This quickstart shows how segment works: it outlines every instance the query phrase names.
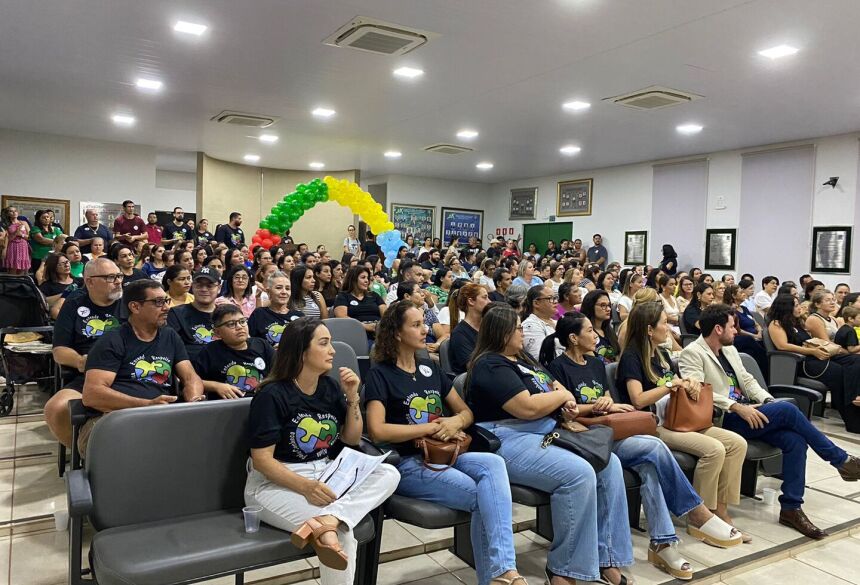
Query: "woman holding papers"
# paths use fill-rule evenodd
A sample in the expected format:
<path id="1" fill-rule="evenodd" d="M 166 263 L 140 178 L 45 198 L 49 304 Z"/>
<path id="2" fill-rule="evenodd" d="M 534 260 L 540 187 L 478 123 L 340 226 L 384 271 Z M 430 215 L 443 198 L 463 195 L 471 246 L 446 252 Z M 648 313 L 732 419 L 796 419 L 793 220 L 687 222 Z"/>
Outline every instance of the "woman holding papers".
<path id="1" fill-rule="evenodd" d="M 365 389 L 368 429 L 373 440 L 389 443 L 401 454 L 401 481 L 396 493 L 409 497 L 430 501 L 451 508 L 472 513 L 471 536 L 479 585 L 527 585 L 516 569 L 512 524 L 512 500 L 504 460 L 492 453 L 469 452 L 459 456 L 453 466 L 442 471 L 430 470 L 423 465 L 423 457 L 414 445 L 415 439 L 428 438 L 449 441 L 464 437 L 464 430 L 474 422 L 473 414 L 432 360 L 416 358 L 416 351 L 425 348 L 427 330 L 422 312 L 413 303 L 401 301 L 391 306 L 382 317 L 378 326 L 373 356 L 376 365 L 370 370 Z"/>
<path id="2" fill-rule="evenodd" d="M 303 317 L 290 323 L 284 332 L 269 377 L 265 379 L 251 403 L 248 427 L 251 455 L 245 492 L 246 505 L 262 506 L 261 518 L 263 522 L 292 533 L 292 543 L 301 548 L 311 543 L 319 557 L 321 582 L 326 585 L 351 585 L 353 581 L 357 543 L 352 531 L 364 516 L 388 498 L 397 487 L 399 475 L 396 469 L 386 464 L 379 465 L 365 481 L 349 489 L 339 498 L 321 479 L 330 459 L 330 451 L 337 441 L 351 446 L 359 443 L 363 425 L 359 407 L 359 377 L 348 368 L 340 368 L 339 384 L 326 375 L 332 368 L 334 351 L 330 332 L 319 319 Z"/>

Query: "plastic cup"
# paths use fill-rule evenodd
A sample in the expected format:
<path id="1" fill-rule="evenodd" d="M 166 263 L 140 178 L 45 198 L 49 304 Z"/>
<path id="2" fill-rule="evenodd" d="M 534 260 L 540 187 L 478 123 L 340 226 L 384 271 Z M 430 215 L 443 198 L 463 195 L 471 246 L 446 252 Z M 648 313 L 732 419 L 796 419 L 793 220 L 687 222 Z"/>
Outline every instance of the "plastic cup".
<path id="1" fill-rule="evenodd" d="M 260 514 L 262 511 L 262 506 L 249 506 L 243 508 L 243 512 L 245 525 L 245 533 L 255 533 L 259 531 L 260 523 Z"/>
<path id="2" fill-rule="evenodd" d="M 69 515 L 68 510 L 56 507 L 54 503 L 52 503 L 51 506 L 53 516 L 55 524 L 55 531 L 66 531 L 68 527 L 69 519 Z"/>
<path id="3" fill-rule="evenodd" d="M 764 488 L 762 498 L 765 505 L 772 506 L 776 504 L 778 495 L 778 491 L 774 489 L 770 488 Z"/>

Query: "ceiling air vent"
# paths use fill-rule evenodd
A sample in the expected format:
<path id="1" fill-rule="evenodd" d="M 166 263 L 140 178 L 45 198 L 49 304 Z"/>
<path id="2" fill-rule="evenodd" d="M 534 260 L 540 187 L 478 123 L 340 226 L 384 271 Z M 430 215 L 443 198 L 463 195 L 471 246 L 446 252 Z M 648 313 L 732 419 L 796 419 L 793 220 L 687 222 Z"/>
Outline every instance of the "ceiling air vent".
<path id="1" fill-rule="evenodd" d="M 449 155 L 455 155 L 473 151 L 474 149 L 467 147 L 449 144 L 440 143 L 425 147 L 424 151 L 439 153 Z"/>
<path id="2" fill-rule="evenodd" d="M 324 40 L 323 44 L 345 48 L 351 48 L 371 53 L 387 55 L 403 55 L 426 43 L 430 39 L 438 36 L 437 34 L 365 17 L 357 17 Z"/>
<path id="3" fill-rule="evenodd" d="M 615 97 L 604 98 L 604 100 L 637 110 L 654 110 L 686 103 L 702 98 L 703 96 L 659 86 L 652 86 L 647 88 Z"/>
<path id="4" fill-rule="evenodd" d="M 278 121 L 278 117 L 250 114 L 232 111 L 224 111 L 211 118 L 212 121 L 240 126 L 259 128 L 266 128 Z"/>

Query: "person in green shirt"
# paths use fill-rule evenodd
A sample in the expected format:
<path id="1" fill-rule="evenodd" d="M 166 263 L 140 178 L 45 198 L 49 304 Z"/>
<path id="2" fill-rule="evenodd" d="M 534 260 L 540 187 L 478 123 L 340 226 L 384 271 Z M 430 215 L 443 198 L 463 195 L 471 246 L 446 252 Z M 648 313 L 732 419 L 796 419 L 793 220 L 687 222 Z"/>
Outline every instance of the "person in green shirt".
<path id="1" fill-rule="evenodd" d="M 37 269 L 44 259 L 52 250 L 53 240 L 63 232 L 60 228 L 53 225 L 54 219 L 54 213 L 50 210 L 39 210 L 35 215 L 35 224 L 31 231 L 32 260 L 33 258 L 32 268 L 33 272 Z"/>
<path id="2" fill-rule="evenodd" d="M 62 253 L 65 254 L 70 262 L 71 268 L 71 276 L 74 278 L 81 278 L 83 275 L 84 267 L 86 262 L 82 255 L 78 241 L 67 241 L 62 248 Z"/>

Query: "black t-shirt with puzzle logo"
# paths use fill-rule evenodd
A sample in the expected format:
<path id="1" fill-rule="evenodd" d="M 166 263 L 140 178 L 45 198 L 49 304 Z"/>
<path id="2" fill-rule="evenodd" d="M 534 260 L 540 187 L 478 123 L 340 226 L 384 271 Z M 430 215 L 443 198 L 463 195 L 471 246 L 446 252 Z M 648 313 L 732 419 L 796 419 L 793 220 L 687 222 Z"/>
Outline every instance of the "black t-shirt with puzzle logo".
<path id="1" fill-rule="evenodd" d="M 247 347 L 244 351 L 231 348 L 219 339 L 205 346 L 193 360 L 194 369 L 203 380 L 225 383 L 238 388 L 250 397 L 257 389 L 262 381 L 268 374 L 274 359 L 274 350 L 270 345 L 261 339 L 252 337 L 247 340 Z"/>
<path id="2" fill-rule="evenodd" d="M 278 313 L 274 311 L 269 307 L 258 307 L 252 313 L 248 321 L 249 333 L 252 337 L 256 337 L 264 339 L 272 346 L 279 344 L 284 330 L 289 323 L 305 315 L 299 311 L 291 310 L 284 314 Z"/>
<path id="3" fill-rule="evenodd" d="M 63 305 L 55 323 L 53 343 L 53 347 L 67 347 L 73 349 L 82 355 L 86 355 L 99 338 L 107 332 L 119 328 L 121 323 L 119 318 L 121 301 L 117 300 L 109 306 L 102 307 L 94 303 L 87 293 L 83 292 L 69 296 Z"/>
<path id="4" fill-rule="evenodd" d="M 588 404 L 593 403 L 604 395 L 608 390 L 605 366 L 600 358 L 588 355 L 584 356 L 586 364 L 582 365 L 576 363 L 564 353 L 554 359 L 549 366 L 549 370 L 553 377 L 572 393 L 579 404 Z"/>
<path id="5" fill-rule="evenodd" d="M 201 312 L 190 303 L 172 308 L 168 313 L 167 325 L 177 332 L 192 358 L 196 357 L 203 347 L 214 340 L 213 334 L 212 313 Z"/>
<path id="6" fill-rule="evenodd" d="M 471 373 L 469 402 L 477 422 L 495 421 L 514 418 L 502 408 L 505 403 L 524 390 L 532 395 L 553 390 L 553 378 L 544 370 L 521 359 L 513 361 L 499 354 L 491 353 L 481 357 L 475 365 Z"/>

